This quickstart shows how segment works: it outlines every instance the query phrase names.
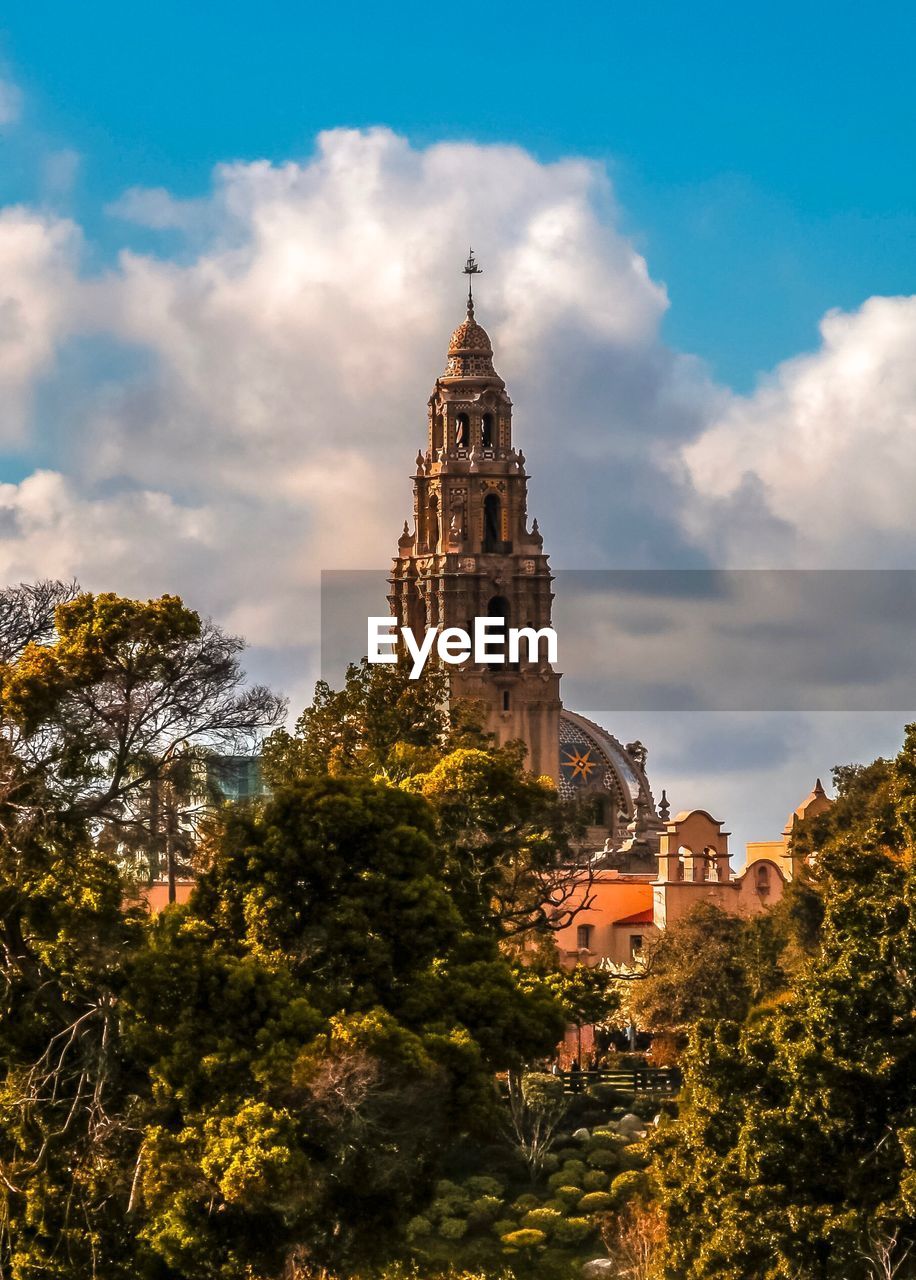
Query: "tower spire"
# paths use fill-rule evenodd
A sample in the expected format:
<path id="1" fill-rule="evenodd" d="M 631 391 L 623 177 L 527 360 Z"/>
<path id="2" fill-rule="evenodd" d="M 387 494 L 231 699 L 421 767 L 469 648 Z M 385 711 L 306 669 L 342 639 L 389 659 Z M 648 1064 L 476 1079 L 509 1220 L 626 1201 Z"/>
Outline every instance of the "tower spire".
<path id="1" fill-rule="evenodd" d="M 472 278 L 474 274 L 483 274 L 482 269 L 477 263 L 475 259 L 472 247 L 469 246 L 469 255 L 462 272 L 468 276 L 468 293 L 467 314 L 469 318 L 473 318 L 474 314 L 474 306 L 472 292 Z"/>

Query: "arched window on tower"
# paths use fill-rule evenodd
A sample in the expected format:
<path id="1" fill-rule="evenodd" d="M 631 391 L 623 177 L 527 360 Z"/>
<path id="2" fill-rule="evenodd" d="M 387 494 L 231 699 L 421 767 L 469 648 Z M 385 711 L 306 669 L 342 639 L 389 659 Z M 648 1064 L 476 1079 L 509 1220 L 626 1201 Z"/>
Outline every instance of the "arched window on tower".
<path id="1" fill-rule="evenodd" d="M 756 869 L 756 890 L 759 895 L 764 896 L 770 894 L 770 877 L 769 868 L 764 864 L 759 864 Z"/>
<path id="2" fill-rule="evenodd" d="M 482 415 L 481 426 L 481 441 L 483 449 L 492 449 L 494 446 L 494 414 L 487 412 Z"/>
<path id="3" fill-rule="evenodd" d="M 501 504 L 498 496 L 491 493 L 485 497 L 483 506 L 484 522 L 483 552 L 498 552 L 502 550 L 501 526 Z"/>
<path id="4" fill-rule="evenodd" d="M 434 552 L 438 548 L 439 536 L 438 498 L 434 495 L 430 497 L 428 509 L 429 513 L 429 527 L 428 532 L 429 546 L 429 550 Z"/>
<path id="5" fill-rule="evenodd" d="M 509 626 L 510 618 L 509 602 L 505 597 L 497 596 L 490 599 L 487 608 L 487 616 L 491 618 L 499 618 L 503 620 L 503 634 L 505 638 Z M 489 638 L 488 648 L 491 653 L 502 655 L 503 661 L 493 660 L 490 665 L 496 669 L 507 670 L 506 660 L 507 638 L 500 644 L 498 631 Z"/>
<path id="6" fill-rule="evenodd" d="M 456 448 L 461 449 L 465 449 L 469 448 L 470 442 L 470 422 L 467 413 L 459 413 L 456 417 L 455 444 Z"/>

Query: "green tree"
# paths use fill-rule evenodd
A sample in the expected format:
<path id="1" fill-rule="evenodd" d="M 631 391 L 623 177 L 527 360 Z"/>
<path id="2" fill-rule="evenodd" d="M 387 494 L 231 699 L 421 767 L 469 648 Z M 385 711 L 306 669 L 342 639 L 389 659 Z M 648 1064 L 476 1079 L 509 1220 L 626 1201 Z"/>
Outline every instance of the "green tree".
<path id="1" fill-rule="evenodd" d="M 177 751 L 189 744 L 220 745 L 237 741 L 276 721 L 283 704 L 263 689 L 242 689 L 237 642 L 171 597 L 145 603 L 108 596 L 75 595 L 72 588 L 53 583 L 11 589 L 0 597 L 0 930 L 0 1266 L 14 1275 L 116 1273 L 130 1253 L 129 1232 L 111 1206 L 128 1201 L 123 1179 L 137 1140 L 136 1106 L 145 1086 L 142 1073 L 122 1048 L 123 965 L 144 930 L 140 916 L 123 910 L 124 888 L 118 856 L 127 832 L 136 831 L 150 784 L 165 777 Z"/>
<path id="2" fill-rule="evenodd" d="M 694 1032 L 685 1059 L 686 1099 L 679 1121 L 661 1136 L 656 1170 L 668 1219 L 667 1276 L 773 1280 L 860 1280 L 896 1273 L 913 1243 L 916 1131 L 916 951 L 914 857 L 916 798 L 916 731 L 911 726 L 902 752 L 892 766 L 880 761 L 866 770 L 843 770 L 836 811 L 799 832 L 811 857 L 809 889 L 819 900 L 819 913 L 806 916 L 805 952 L 784 993 L 751 1009 L 745 1019 L 721 1019 Z"/>
<path id="3" fill-rule="evenodd" d="M 562 1031 L 562 1016 L 550 992 L 521 988 L 492 931 L 465 917 L 445 886 L 433 811 L 422 797 L 370 778 L 322 775 L 279 788 L 260 809 L 228 813 L 207 850 L 203 874 L 188 906 L 157 924 L 152 938 L 171 974 L 136 988 L 137 1038 L 158 1086 L 141 1181 L 145 1240 L 182 1275 L 232 1277 L 304 1251 L 311 1263 L 345 1270 L 391 1251 L 399 1230 L 425 1199 L 444 1151 L 461 1133 L 490 1131 L 498 1118 L 493 1073 L 549 1051 Z M 248 1016 L 225 1006 L 233 985 L 227 977 L 208 977 L 189 1017 L 175 1026 L 172 1001 L 179 975 L 215 965 L 260 983 L 258 1001 Z M 202 937 L 206 945 L 198 962 L 186 954 Z M 151 969 L 141 958 L 138 975 Z"/>
<path id="4" fill-rule="evenodd" d="M 772 913 L 747 920 L 726 912 L 709 903 L 698 903 L 690 912 L 656 937 L 648 952 L 645 978 L 632 984 L 630 998 L 632 1015 L 637 1024 L 650 1032 L 672 1034 L 684 1044 L 691 1028 L 704 1021 L 727 1019 L 742 1021 L 752 1004 L 779 989 L 784 981 L 779 959 L 785 942 L 782 918 Z"/>
<path id="5" fill-rule="evenodd" d="M 338 774 L 359 773 L 399 780 L 414 772 L 431 768 L 440 756 L 460 745 L 486 746 L 490 740 L 481 727 L 480 708 L 466 701 L 450 708 L 448 674 L 437 663 L 429 663 L 419 678 L 410 679 L 410 663 L 404 660 L 394 664 L 371 664 L 366 659 L 348 666 L 343 688 L 335 691 L 326 681 L 318 682 L 312 704 L 300 715 L 293 733 L 280 729 L 265 743 L 262 760 L 266 779 L 279 786 L 294 779 L 328 772 Z"/>

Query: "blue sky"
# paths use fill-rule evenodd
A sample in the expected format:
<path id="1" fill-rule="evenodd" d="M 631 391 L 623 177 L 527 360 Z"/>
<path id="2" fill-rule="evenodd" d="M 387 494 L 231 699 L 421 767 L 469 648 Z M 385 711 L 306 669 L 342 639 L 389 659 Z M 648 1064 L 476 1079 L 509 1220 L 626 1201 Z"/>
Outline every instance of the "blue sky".
<path id="1" fill-rule="evenodd" d="M 0 42 L 7 69 L 26 92 L 29 125 L 83 158 L 75 198 L 80 217 L 104 249 L 108 229 L 99 211 L 127 185 L 161 186 L 187 196 L 206 190 L 214 163 L 231 159 L 302 157 L 318 131 L 332 126 L 386 124 L 420 144 L 443 139 L 515 142 L 544 159 L 578 153 L 607 162 L 627 226 L 673 300 L 663 328 L 670 343 L 706 357 L 718 378 L 745 390 L 759 371 L 817 342 L 817 319 L 830 307 L 854 308 L 872 293 L 910 293 L 916 284 L 916 167 L 913 163 L 915 9 L 907 4 L 802 3 L 744 6 L 727 3 L 494 4 L 483 9 L 429 4 L 334 4 L 40 3 L 13 0 L 4 6 Z M 4 199 L 29 198 L 35 180 L 26 146 L 0 179 Z"/>
<path id="2" fill-rule="evenodd" d="M 410 463 L 425 440 L 425 405 L 451 330 L 463 314 L 462 264 L 470 239 L 484 264 L 477 312 L 490 331 L 532 477 L 530 498 L 555 568 L 916 569 L 916 184 L 913 75 L 916 10 L 906 5 L 800 4 L 493 5 L 462 12 L 453 6 L 12 3 L 0 15 L 0 574 L 6 580 L 75 576 L 86 588 L 147 596 L 171 590 L 249 641 L 248 670 L 305 704 L 317 672 L 318 570 L 382 566 L 411 510 Z M 620 737 L 650 744 L 652 778 L 678 808 L 699 803 L 720 813 L 743 839 L 779 832 L 786 812 L 832 764 L 895 750 L 907 712 L 866 715 L 840 662 L 817 682 L 831 713 L 672 715 L 631 711 L 600 716 Z M 615 661 L 615 625 L 598 611 L 564 642 Z M 889 671 L 898 637 L 888 628 L 869 643 Z M 776 639 L 771 661 L 792 665 L 793 649 Z"/>

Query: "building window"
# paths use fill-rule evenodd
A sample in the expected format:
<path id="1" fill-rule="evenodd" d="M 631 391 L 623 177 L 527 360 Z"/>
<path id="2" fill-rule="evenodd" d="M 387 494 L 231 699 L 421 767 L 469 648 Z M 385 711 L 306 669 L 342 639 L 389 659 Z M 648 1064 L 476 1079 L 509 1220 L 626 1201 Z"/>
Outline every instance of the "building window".
<path id="1" fill-rule="evenodd" d="M 630 953 L 631 957 L 635 957 L 640 954 L 643 948 L 643 935 L 630 935 Z"/>
<path id="2" fill-rule="evenodd" d="M 493 494 L 489 494 L 485 497 L 483 506 L 484 520 L 484 531 L 483 548 L 484 552 L 497 552 L 501 550 L 501 506 L 499 497 Z"/>
<path id="3" fill-rule="evenodd" d="M 481 426 L 481 433 L 482 447 L 486 449 L 492 449 L 494 444 L 493 417 L 492 413 L 484 413 L 482 417 Z"/>
<path id="4" fill-rule="evenodd" d="M 508 690 L 504 690 L 502 696 L 502 707 L 503 711 L 510 711 L 510 693 Z"/>
<path id="5" fill-rule="evenodd" d="M 764 895 L 768 895 L 770 891 L 770 884 L 769 869 L 766 865 L 757 866 L 756 873 L 756 887 L 758 894 Z"/>
<path id="6" fill-rule="evenodd" d="M 577 950 L 591 950 L 591 935 L 593 926 L 589 924 L 577 925 Z"/>
<path id="7" fill-rule="evenodd" d="M 455 444 L 457 449 L 467 449 L 469 446 L 470 424 L 468 415 L 464 413 L 459 413 L 456 418 L 456 423 Z"/>

